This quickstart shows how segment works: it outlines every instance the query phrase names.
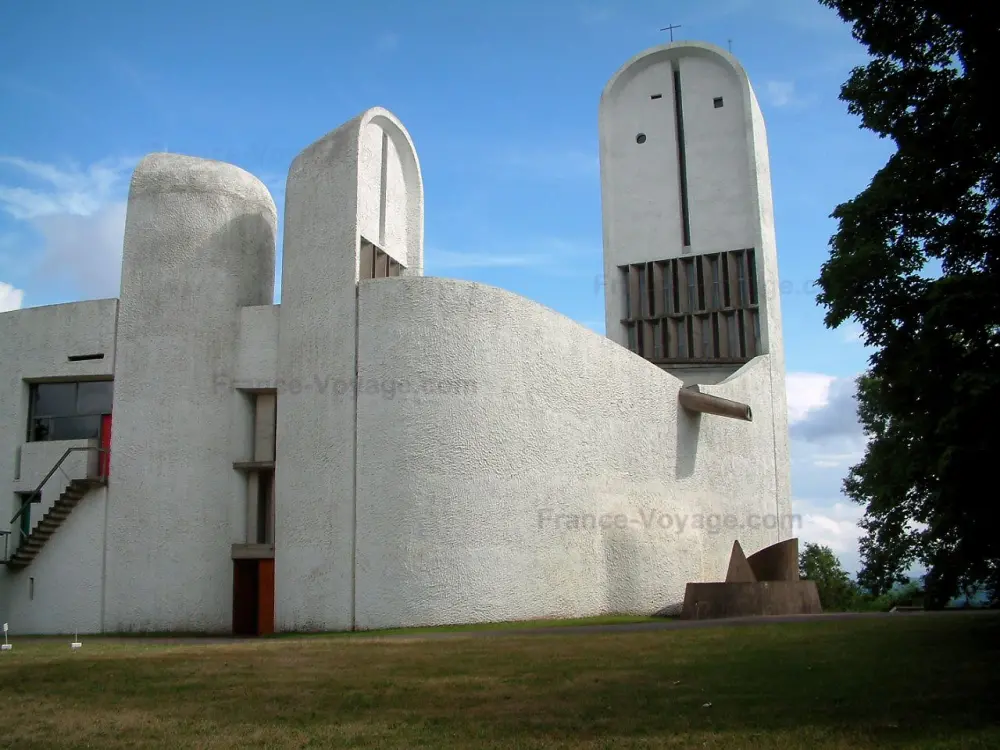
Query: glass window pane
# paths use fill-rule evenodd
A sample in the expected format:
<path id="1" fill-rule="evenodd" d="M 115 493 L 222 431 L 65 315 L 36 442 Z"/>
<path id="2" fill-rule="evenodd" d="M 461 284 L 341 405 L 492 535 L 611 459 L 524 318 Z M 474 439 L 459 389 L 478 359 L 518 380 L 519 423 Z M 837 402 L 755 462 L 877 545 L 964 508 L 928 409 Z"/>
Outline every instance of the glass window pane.
<path id="1" fill-rule="evenodd" d="M 45 383 L 31 385 L 32 397 L 32 416 L 70 416 L 76 414 L 76 383 Z"/>
<path id="2" fill-rule="evenodd" d="M 30 428 L 28 441 L 44 441 L 50 439 L 51 430 L 50 419 L 46 418 L 32 420 Z"/>
<path id="3" fill-rule="evenodd" d="M 77 414 L 86 415 L 97 415 L 111 413 L 112 409 L 113 381 L 99 381 L 97 382 L 80 382 L 77 397 Z"/>
<path id="4" fill-rule="evenodd" d="M 47 440 L 65 440 L 96 439 L 100 436 L 101 415 L 55 418 L 51 420 L 51 431 Z"/>

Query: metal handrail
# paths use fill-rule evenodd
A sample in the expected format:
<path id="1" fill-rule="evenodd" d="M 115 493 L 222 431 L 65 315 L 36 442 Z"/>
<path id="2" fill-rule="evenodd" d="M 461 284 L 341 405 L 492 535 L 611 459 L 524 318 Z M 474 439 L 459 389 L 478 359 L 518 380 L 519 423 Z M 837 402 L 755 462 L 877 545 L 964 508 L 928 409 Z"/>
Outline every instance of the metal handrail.
<path id="1" fill-rule="evenodd" d="M 44 486 L 60 467 L 66 458 L 72 453 L 76 451 L 95 451 L 99 453 L 103 453 L 108 452 L 108 449 L 101 448 L 94 446 L 75 446 L 66 449 L 64 453 L 44 478 L 33 492 L 29 494 L 29 499 L 21 504 L 22 506 L 11 520 L 9 524 L 14 524 L 32 503 L 39 502 L 36 498 L 40 498 L 42 489 Z M 103 478 L 100 474 L 95 478 Z"/>

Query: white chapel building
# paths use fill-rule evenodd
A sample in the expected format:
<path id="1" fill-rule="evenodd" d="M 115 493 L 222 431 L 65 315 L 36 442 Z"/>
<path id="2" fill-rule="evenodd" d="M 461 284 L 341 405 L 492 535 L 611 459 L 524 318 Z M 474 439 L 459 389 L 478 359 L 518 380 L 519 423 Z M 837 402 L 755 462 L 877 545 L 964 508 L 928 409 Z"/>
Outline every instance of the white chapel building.
<path id="1" fill-rule="evenodd" d="M 687 581 L 723 580 L 734 537 L 749 552 L 790 537 L 790 484 L 778 271 L 764 120 L 745 71 L 731 55 L 711 45 L 679 41 L 638 54 L 609 79 L 599 106 L 607 336 L 598 334 L 529 299 L 484 284 L 424 276 L 424 195 L 417 152 L 403 124 L 386 109 L 371 109 L 319 139 L 296 157 L 287 173 L 280 304 L 273 304 L 277 209 L 266 187 L 255 176 L 229 164 L 173 154 L 151 154 L 137 166 L 130 182 L 119 297 L 0 313 L 0 513 L 0 615 L 14 634 L 160 632 L 262 634 L 678 611 Z"/>

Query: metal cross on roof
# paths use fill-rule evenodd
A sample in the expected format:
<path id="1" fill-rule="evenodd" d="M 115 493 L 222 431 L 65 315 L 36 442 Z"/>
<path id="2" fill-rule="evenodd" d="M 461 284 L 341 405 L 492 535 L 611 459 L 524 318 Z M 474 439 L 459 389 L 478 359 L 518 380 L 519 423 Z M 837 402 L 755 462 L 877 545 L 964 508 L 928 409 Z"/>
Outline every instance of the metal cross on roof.
<path id="1" fill-rule="evenodd" d="M 673 33 L 675 29 L 681 28 L 681 25 L 668 25 L 670 26 L 659 29 L 662 31 L 669 31 L 671 43 L 674 41 Z"/>

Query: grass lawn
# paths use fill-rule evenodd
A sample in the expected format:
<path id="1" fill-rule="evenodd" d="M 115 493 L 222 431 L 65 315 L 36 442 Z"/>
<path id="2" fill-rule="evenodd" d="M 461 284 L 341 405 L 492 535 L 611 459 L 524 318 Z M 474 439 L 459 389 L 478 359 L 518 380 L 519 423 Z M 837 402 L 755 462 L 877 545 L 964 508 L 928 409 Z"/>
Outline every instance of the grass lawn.
<path id="1" fill-rule="evenodd" d="M 647 632 L 452 638 L 280 638 L 220 645 L 164 645 L 85 638 L 83 649 L 71 653 L 67 640 L 15 641 L 15 650 L 0 654 L 0 703 L 5 724 L 0 746 L 20 749 L 65 747 L 264 748 L 347 747 L 516 748 L 862 748 L 907 747 L 999 748 L 1000 739 L 1000 617 L 993 615 L 900 616 L 883 618 Z"/>

